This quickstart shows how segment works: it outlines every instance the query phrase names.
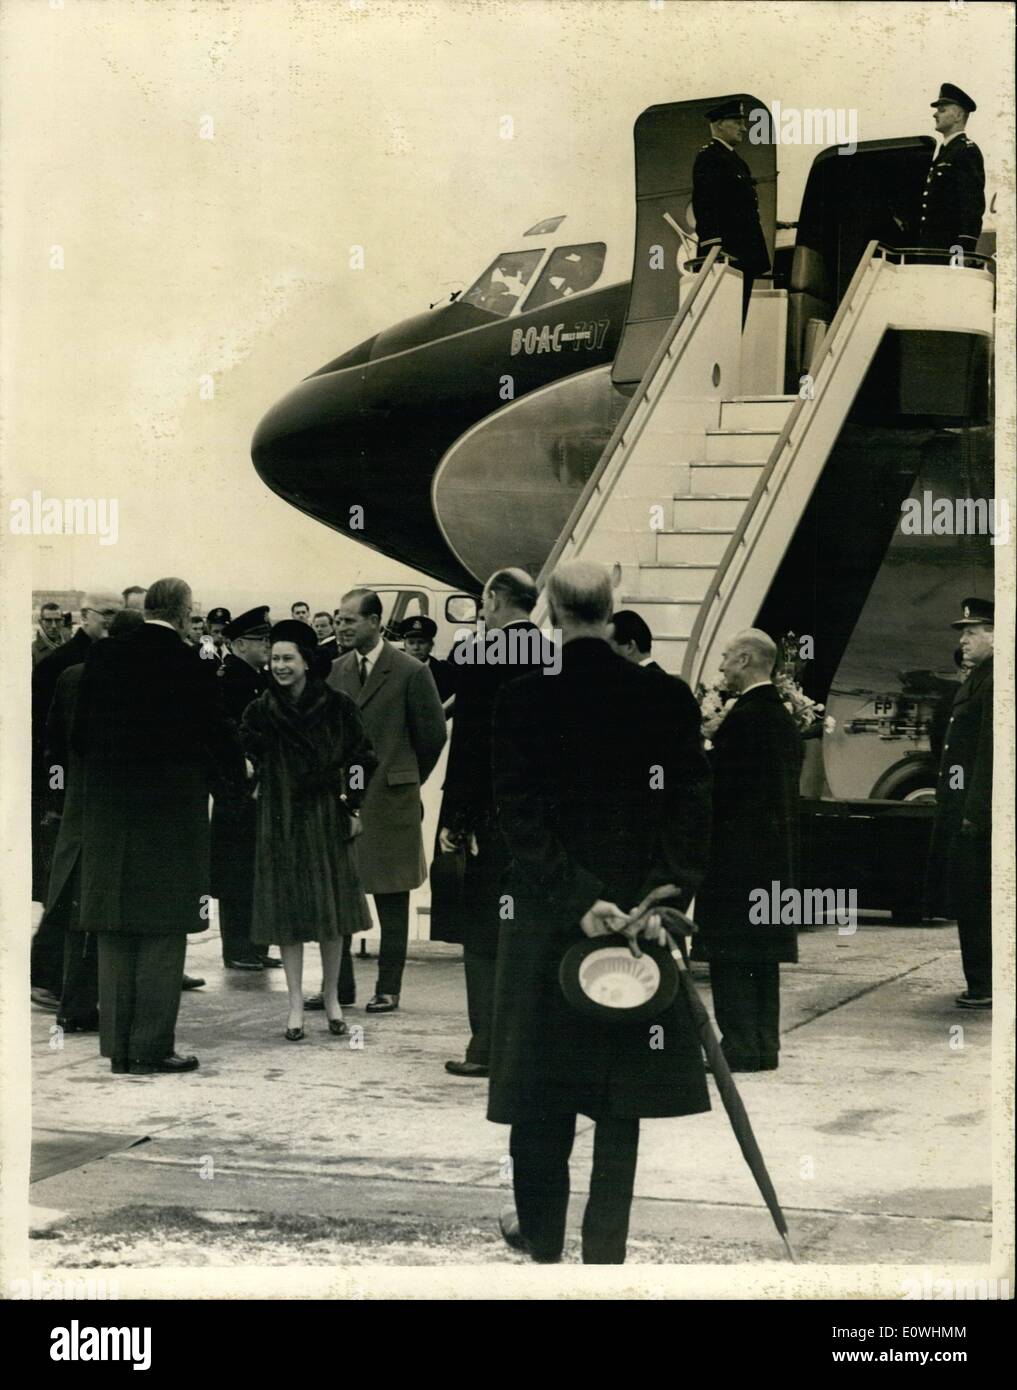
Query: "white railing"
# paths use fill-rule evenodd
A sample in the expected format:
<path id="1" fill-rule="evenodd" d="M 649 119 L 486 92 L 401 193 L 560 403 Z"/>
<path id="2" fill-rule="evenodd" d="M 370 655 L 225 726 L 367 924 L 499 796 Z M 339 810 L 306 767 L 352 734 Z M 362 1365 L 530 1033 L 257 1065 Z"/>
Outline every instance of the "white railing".
<path id="1" fill-rule="evenodd" d="M 537 580 L 541 595 L 532 620 L 540 624 L 546 619 L 546 603 L 543 592 L 548 577 L 559 562 L 576 552 L 591 533 L 624 470 L 625 463 L 641 437 L 656 402 L 678 365 L 695 327 L 708 310 L 720 283 L 732 269 L 719 247 L 713 247 L 705 259 L 687 298 L 675 314 L 641 381 L 602 452 Z"/>
<path id="2" fill-rule="evenodd" d="M 766 530 L 772 511 L 791 475 L 793 462 L 800 453 L 836 375 L 837 364 L 850 344 L 865 307 L 886 264 L 934 260 L 928 252 L 909 253 L 898 249 L 882 247 L 874 240 L 868 244 L 814 362 L 810 365 L 811 391 L 795 403 L 708 588 L 696 618 L 683 661 L 682 676 L 693 686 L 700 678 L 704 664 L 759 541 Z M 982 262 L 973 268 L 985 272 Z"/>

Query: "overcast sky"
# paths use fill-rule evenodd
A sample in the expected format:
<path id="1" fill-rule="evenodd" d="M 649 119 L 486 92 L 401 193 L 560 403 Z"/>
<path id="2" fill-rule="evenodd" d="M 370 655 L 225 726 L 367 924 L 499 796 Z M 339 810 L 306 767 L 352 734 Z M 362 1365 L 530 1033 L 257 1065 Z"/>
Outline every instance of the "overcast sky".
<path id="1" fill-rule="evenodd" d="M 990 187 L 1012 186 L 1012 8 L 977 4 L 699 4 L 676 0 L 476 0 L 236 0 L 6 0 L 3 6 L 4 504 L 39 487 L 46 496 L 117 497 L 121 512 L 117 546 L 67 536 L 12 542 L 32 548 L 29 586 L 119 587 L 177 572 L 190 580 L 201 603 L 242 607 L 264 598 L 277 609 L 297 596 L 332 607 L 352 581 L 396 579 L 404 570 L 292 511 L 259 483 L 248 450 L 258 417 L 301 377 L 363 338 L 476 276 L 493 253 L 535 219 L 566 210 L 629 240 L 632 232 L 632 123 L 646 105 L 744 90 L 786 106 L 857 107 L 860 139 L 932 132 L 929 104 L 943 79 L 962 85 L 979 101 L 969 129 L 984 151 Z M 780 149 L 780 217 L 794 218 L 813 149 Z M 363 244 L 366 268 L 348 269 L 348 247 Z M 214 400 L 198 398 L 204 375 L 214 378 Z M 499 138 L 502 116 L 513 117 L 514 139 Z M 51 246 L 63 247 L 64 269 L 51 269 Z M 200 138 L 204 118 L 214 122 L 214 139 Z"/>

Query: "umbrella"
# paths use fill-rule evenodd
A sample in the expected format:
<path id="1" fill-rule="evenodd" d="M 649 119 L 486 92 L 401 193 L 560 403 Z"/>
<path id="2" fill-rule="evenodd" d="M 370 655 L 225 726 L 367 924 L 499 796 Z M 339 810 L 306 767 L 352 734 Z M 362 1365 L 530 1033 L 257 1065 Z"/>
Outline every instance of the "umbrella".
<path id="1" fill-rule="evenodd" d="M 792 1262 L 798 1263 L 789 1239 L 788 1227 L 746 1111 L 706 1008 L 696 989 L 688 967 L 684 936 L 698 930 L 693 920 L 672 906 L 665 905 L 665 900 L 679 895 L 676 887 L 669 884 L 653 890 L 634 911 L 625 932 L 636 953 L 635 934 L 650 916 L 656 916 L 667 932 L 674 948 L 672 953 L 679 972 L 680 982 L 724 1106 L 744 1157 L 761 1193 Z"/>

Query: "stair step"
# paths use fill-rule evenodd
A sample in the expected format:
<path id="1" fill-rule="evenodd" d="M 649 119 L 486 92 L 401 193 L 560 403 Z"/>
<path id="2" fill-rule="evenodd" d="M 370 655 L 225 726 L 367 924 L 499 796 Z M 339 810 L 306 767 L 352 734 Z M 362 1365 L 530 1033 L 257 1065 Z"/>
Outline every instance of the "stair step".
<path id="1" fill-rule="evenodd" d="M 691 494 L 695 496 L 714 497 L 719 495 L 740 497 L 753 490 L 758 480 L 763 463 L 749 463 L 728 461 L 694 462 L 689 465 Z"/>
<path id="2" fill-rule="evenodd" d="M 726 496 L 720 493 L 707 496 L 684 495 L 675 497 L 673 509 L 673 525 L 676 530 L 687 529 L 718 528 L 723 529 L 736 527 L 741 519 L 749 494 Z"/>
<path id="3" fill-rule="evenodd" d="M 645 619 L 655 641 L 673 638 L 684 640 L 690 636 L 698 613 L 699 602 L 676 603 L 663 597 L 648 598 L 640 597 L 623 597 L 621 601 L 625 608 L 634 610 Z"/>
<path id="4" fill-rule="evenodd" d="M 765 463 L 780 435 L 780 429 L 763 430 L 747 429 L 721 430 L 706 429 L 705 433 L 706 439 L 706 462 L 748 462 Z"/>
<path id="5" fill-rule="evenodd" d="M 651 566 L 640 566 L 635 584 L 641 598 L 633 601 L 652 600 L 688 605 L 697 610 L 716 571 L 716 566 L 686 566 L 658 564 Z"/>
<path id="6" fill-rule="evenodd" d="M 734 533 L 733 529 L 721 531 L 697 531 L 685 529 L 657 530 L 656 559 L 662 563 L 681 562 L 687 565 L 704 565 L 715 566 L 720 563 Z"/>
<path id="7" fill-rule="evenodd" d="M 722 401 L 719 422 L 721 429 L 766 430 L 783 428 L 792 407 L 793 398 L 781 397 L 747 397 Z"/>

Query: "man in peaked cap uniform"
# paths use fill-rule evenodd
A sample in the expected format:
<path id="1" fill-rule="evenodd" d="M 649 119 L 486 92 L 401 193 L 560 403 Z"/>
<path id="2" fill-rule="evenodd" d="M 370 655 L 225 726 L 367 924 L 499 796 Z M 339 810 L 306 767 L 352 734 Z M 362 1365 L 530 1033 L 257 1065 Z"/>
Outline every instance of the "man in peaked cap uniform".
<path id="1" fill-rule="evenodd" d="M 748 166 L 735 150 L 735 146 L 743 141 L 746 133 L 745 115 L 740 100 L 730 100 L 705 112 L 711 131 L 711 140 L 697 154 L 693 167 L 693 207 L 699 251 L 703 256 L 716 244 L 732 256 L 743 275 L 743 327 L 746 318 L 754 280 L 770 270 L 770 260 L 760 222 L 755 184 Z"/>
<path id="2" fill-rule="evenodd" d="M 223 963 L 227 969 L 260 970 L 266 965 L 279 966 L 281 962 L 250 942 L 252 920 L 256 822 L 256 806 L 252 795 L 245 789 L 241 795 L 226 786 L 215 788 L 211 832 L 212 891 L 218 900 Z M 223 635 L 232 644 L 221 665 L 219 685 L 226 711 L 237 728 L 249 703 L 260 695 L 267 685 L 265 669 L 269 651 L 269 606 L 257 606 L 225 624 Z"/>
<path id="3" fill-rule="evenodd" d="M 400 633 L 406 652 L 428 667 L 433 677 L 443 704 L 455 691 L 455 674 L 451 663 L 431 657 L 437 630 L 437 624 L 428 617 L 416 615 L 403 622 Z"/>
<path id="4" fill-rule="evenodd" d="M 227 652 L 225 645 L 225 629 L 232 621 L 230 612 L 226 607 L 218 606 L 210 609 L 206 620 L 207 636 L 200 642 L 199 654 L 209 665 L 214 674 L 221 675 L 224 662 Z"/>
<path id="5" fill-rule="evenodd" d="M 959 1008 L 992 1009 L 991 894 L 991 840 L 993 752 L 993 659 L 994 603 L 990 600 L 970 598 L 963 601 L 962 617 L 951 626 L 960 631 L 961 656 L 972 672 L 956 690 L 943 747 L 937 791 L 937 810 L 930 855 L 931 910 L 941 907 L 956 917 L 967 989 L 955 1000 Z"/>
<path id="6" fill-rule="evenodd" d="M 966 253 L 973 253 L 979 237 L 985 208 L 984 187 L 985 179 L 982 155 L 977 146 L 967 138 L 965 129 L 968 116 L 977 109 L 974 101 L 961 89 L 950 83 L 943 83 L 938 97 L 933 103 L 935 127 L 943 140 L 930 166 L 922 193 L 917 232 L 917 244 L 922 247 L 948 248 L 959 244 Z"/>

